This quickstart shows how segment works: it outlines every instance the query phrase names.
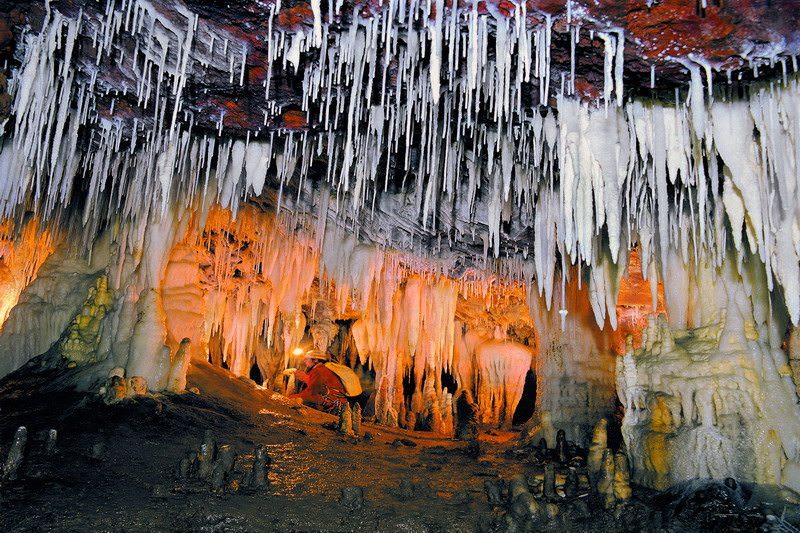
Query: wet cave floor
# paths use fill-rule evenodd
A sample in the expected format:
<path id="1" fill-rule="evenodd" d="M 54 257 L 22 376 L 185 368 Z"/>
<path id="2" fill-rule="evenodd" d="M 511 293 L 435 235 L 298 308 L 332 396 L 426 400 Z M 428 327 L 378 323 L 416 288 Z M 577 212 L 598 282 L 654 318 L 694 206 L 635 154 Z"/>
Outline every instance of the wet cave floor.
<path id="1" fill-rule="evenodd" d="M 523 452 L 508 453 L 512 435 L 487 435 L 480 440 L 480 454 L 463 442 L 433 437 L 426 433 L 390 429 L 365 423 L 361 433 L 371 433 L 372 439 L 345 438 L 330 428 L 335 417 L 306 408 L 293 408 L 281 397 L 204 363 L 191 365 L 188 387 L 201 392 L 140 397 L 108 406 L 86 394 L 53 390 L 48 385 L 59 371 L 25 368 L 0 381 L 0 456 L 4 459 L 17 426 L 26 425 L 29 436 L 26 457 L 17 480 L 5 480 L 0 487 L 0 531 L 107 531 L 111 532 L 194 531 L 382 531 L 435 532 L 508 531 L 507 504 L 490 505 L 483 485 L 521 473 L 534 477 L 542 472 Z M 733 507 L 725 493 L 711 487 L 692 499 L 678 501 L 635 486 L 633 499 L 617 512 L 603 510 L 588 496 L 557 502 L 558 515 L 516 530 L 561 531 L 748 531 L 766 528 L 765 509 Z M 189 451 L 198 449 L 208 429 L 218 444 L 228 444 L 247 461 L 258 444 L 264 445 L 271 459 L 268 488 L 212 491 L 208 482 L 177 479 L 178 463 Z M 364 505 L 353 511 L 339 502 L 344 487 L 363 487 Z M 43 453 L 44 436 L 51 427 L 58 430 L 58 445 L 53 455 Z M 405 491 L 398 486 L 407 479 Z"/>

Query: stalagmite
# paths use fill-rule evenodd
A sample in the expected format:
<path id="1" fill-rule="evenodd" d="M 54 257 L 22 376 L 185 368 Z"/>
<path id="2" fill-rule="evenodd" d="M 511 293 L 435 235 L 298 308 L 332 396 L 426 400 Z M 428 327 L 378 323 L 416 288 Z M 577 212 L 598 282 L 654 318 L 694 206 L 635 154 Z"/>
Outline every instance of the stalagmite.
<path id="1" fill-rule="evenodd" d="M 236 459 L 236 455 L 230 444 L 221 444 L 217 448 L 216 458 L 211 468 L 210 481 L 212 490 L 218 491 L 223 489 L 225 484 L 228 480 L 228 478 L 234 467 Z"/>
<path id="2" fill-rule="evenodd" d="M 15 433 L 3 466 L 3 478 L 12 481 L 16 480 L 18 476 L 20 467 L 25 457 L 27 441 L 27 428 L 24 426 L 20 426 Z"/>
<path id="3" fill-rule="evenodd" d="M 254 488 L 261 488 L 267 485 L 267 470 L 271 462 L 266 449 L 262 444 L 256 447 L 254 454 L 254 460 L 252 470 L 252 476 L 250 480 L 250 485 Z"/>
<path id="4" fill-rule="evenodd" d="M 131 376 L 127 381 L 127 393 L 129 397 L 141 396 L 146 394 L 148 389 L 147 381 L 144 377 L 140 376 Z"/>
<path id="5" fill-rule="evenodd" d="M 511 501 L 511 511 L 508 517 L 515 522 L 516 527 L 527 528 L 531 522 L 536 519 L 541 512 L 540 506 L 533 496 L 529 491 L 527 482 L 522 474 L 513 477 L 509 484 L 509 494 Z"/>
<path id="6" fill-rule="evenodd" d="M 632 492 L 630 485 L 630 474 L 628 460 L 627 456 L 621 452 L 614 453 L 614 465 L 615 469 L 614 474 L 614 496 L 618 502 L 628 500 L 631 498 Z"/>
<path id="7" fill-rule="evenodd" d="M 597 423 L 594 429 L 587 459 L 587 466 L 590 476 L 595 476 L 601 469 L 603 462 L 603 454 L 608 447 L 607 438 L 607 420 L 602 417 Z"/>
<path id="8" fill-rule="evenodd" d="M 188 337 L 181 340 L 179 347 L 172 360 L 167 388 L 167 390 L 174 392 L 182 392 L 186 387 L 186 373 L 189 365 L 191 340 Z"/>
<path id="9" fill-rule="evenodd" d="M 567 446 L 565 433 L 563 430 L 559 430 L 556 435 L 556 446 L 555 448 L 558 461 L 562 464 L 566 463 L 568 459 L 567 452 Z"/>
<path id="10" fill-rule="evenodd" d="M 44 449 L 44 454 L 48 456 L 52 456 L 56 451 L 57 442 L 57 438 L 58 434 L 56 429 L 50 429 L 47 433 Z"/>
<path id="11" fill-rule="evenodd" d="M 204 480 L 210 478 L 214 466 L 213 462 L 216 454 L 216 445 L 213 436 L 208 429 L 205 433 L 203 441 L 197 454 L 197 477 Z"/>
<path id="12" fill-rule="evenodd" d="M 109 379 L 106 389 L 104 399 L 106 403 L 113 403 L 125 399 L 128 395 L 128 385 L 124 376 L 118 375 L 112 375 Z"/>
<path id="13" fill-rule="evenodd" d="M 607 510 L 612 508 L 616 505 L 615 486 L 615 462 L 614 453 L 609 449 L 605 449 L 603 455 L 602 462 L 597 484 L 597 491 L 601 498 L 603 506 Z"/>
<path id="14" fill-rule="evenodd" d="M 546 499 L 552 499 L 556 497 L 555 474 L 555 465 L 549 462 L 545 465 L 544 470 L 543 495 Z"/>
<path id="15" fill-rule="evenodd" d="M 349 404 L 345 402 L 345 405 L 341 409 L 339 413 L 338 427 L 337 428 L 338 432 L 343 435 L 353 435 L 352 418 L 352 411 Z"/>
<path id="16" fill-rule="evenodd" d="M 362 409 L 360 403 L 355 403 L 352 410 L 352 433 L 356 436 L 361 436 L 362 413 Z"/>

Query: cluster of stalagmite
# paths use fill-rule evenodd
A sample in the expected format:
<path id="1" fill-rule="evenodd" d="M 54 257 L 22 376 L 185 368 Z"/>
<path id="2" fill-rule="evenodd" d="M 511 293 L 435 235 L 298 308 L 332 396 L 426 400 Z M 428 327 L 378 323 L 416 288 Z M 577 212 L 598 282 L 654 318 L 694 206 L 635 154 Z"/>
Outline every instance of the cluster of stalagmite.
<path id="1" fill-rule="evenodd" d="M 252 461 L 246 460 L 235 452 L 232 446 L 228 444 L 218 444 L 210 431 L 206 431 L 199 449 L 188 452 L 179 462 L 176 474 L 177 480 L 182 483 L 195 482 L 208 485 L 210 490 L 215 491 L 237 492 L 241 489 L 257 490 L 264 489 L 269 483 L 267 476 L 271 460 L 267 453 L 266 448 L 261 444 L 254 449 Z M 248 462 L 249 468 L 244 463 Z"/>

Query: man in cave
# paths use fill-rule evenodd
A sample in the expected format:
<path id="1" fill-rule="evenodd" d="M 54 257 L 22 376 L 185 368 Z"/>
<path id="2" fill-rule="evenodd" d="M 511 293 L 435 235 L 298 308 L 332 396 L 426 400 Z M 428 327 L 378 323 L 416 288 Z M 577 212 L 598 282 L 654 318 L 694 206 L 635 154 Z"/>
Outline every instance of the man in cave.
<path id="1" fill-rule="evenodd" d="M 290 395 L 289 399 L 298 399 L 304 404 L 326 412 L 337 413 L 342 409 L 348 400 L 346 388 L 341 377 L 325 364 L 329 359 L 328 355 L 320 350 L 312 349 L 306 352 L 303 362 L 305 369 L 298 369 L 294 372 L 295 380 L 303 384 L 304 388 L 298 393 Z"/>

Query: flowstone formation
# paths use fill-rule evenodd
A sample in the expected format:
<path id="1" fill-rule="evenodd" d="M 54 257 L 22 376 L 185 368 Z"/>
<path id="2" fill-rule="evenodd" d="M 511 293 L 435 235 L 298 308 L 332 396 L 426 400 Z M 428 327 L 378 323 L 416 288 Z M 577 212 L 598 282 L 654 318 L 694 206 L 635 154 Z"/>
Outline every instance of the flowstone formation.
<path id="1" fill-rule="evenodd" d="M 108 289 L 108 281 L 106 277 L 99 277 L 93 287 L 90 288 L 86 299 L 79 315 L 75 317 L 65 333 L 65 338 L 60 341 L 58 351 L 63 358 L 75 363 L 94 362 L 93 359 L 97 352 L 102 322 L 113 300 L 113 295 Z"/>
<path id="2" fill-rule="evenodd" d="M 643 333 L 641 349 L 634 350 L 631 344 L 617 363 L 618 392 L 626 408 L 622 431 L 634 462 L 634 479 L 644 485 L 663 490 L 680 481 L 696 478 L 732 478 L 800 488 L 797 478 L 800 440 L 800 418 L 797 407 L 798 400 L 786 353 L 781 348 L 785 326 L 780 316 L 770 310 L 771 301 L 765 279 L 747 268 L 740 275 L 730 263 L 723 270 L 703 266 L 687 278 L 684 293 L 672 297 L 683 300 L 670 306 L 670 318 L 652 316 Z"/>

